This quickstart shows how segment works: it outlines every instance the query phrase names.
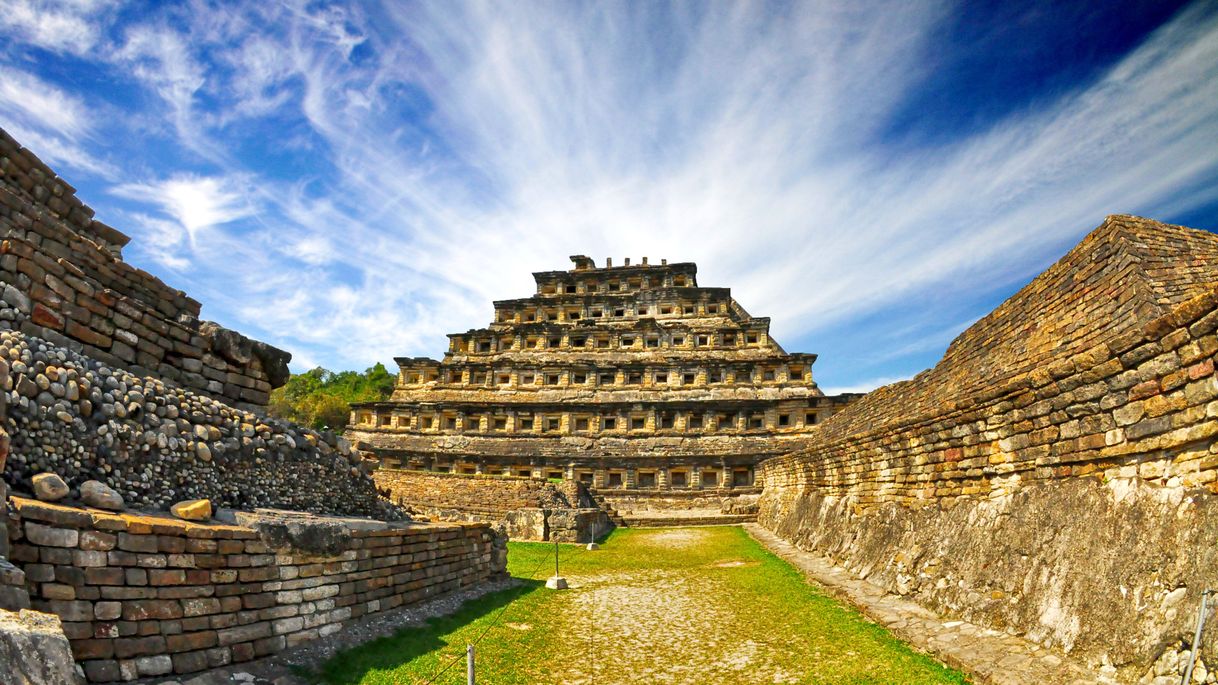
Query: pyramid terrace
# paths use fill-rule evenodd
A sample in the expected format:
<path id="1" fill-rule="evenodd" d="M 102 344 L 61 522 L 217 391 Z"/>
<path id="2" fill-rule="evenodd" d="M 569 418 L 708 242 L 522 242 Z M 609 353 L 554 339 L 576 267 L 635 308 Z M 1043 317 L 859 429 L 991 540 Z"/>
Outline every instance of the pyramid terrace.
<path id="1" fill-rule="evenodd" d="M 577 479 L 594 488 L 659 490 L 748 488 L 753 485 L 753 465 L 762 458 L 788 450 L 817 429 L 818 423 L 856 399 L 856 395 L 826 396 L 812 379 L 813 354 L 787 352 L 769 336 L 769 318 L 751 316 L 723 287 L 699 287 L 694 263 L 630 264 L 597 266 L 590 257 L 572 256 L 573 270 L 535 272 L 536 294 L 526 298 L 496 301 L 493 324 L 451 336 L 445 359 L 399 358 L 398 384 L 389 401 L 353 406 L 350 436 L 378 457 L 383 466 L 437 471 Z"/>

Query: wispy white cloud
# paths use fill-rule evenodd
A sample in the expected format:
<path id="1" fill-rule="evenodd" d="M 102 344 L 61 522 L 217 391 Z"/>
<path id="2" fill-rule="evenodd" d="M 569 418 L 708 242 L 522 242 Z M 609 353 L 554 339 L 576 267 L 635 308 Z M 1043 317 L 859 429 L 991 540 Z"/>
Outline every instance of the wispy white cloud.
<path id="1" fill-rule="evenodd" d="M 124 184 L 113 188 L 113 194 L 157 206 L 176 223 L 190 247 L 197 248 L 201 238 L 209 229 L 227 224 L 252 214 L 255 209 L 250 205 L 247 184 L 237 178 L 204 177 L 181 175 L 157 182 Z M 166 233 L 163 224 L 156 229 L 162 234 Z M 216 254 L 218 259 L 224 259 L 224 254 Z"/>
<path id="2" fill-rule="evenodd" d="M 198 2 L 169 20 L 159 15 L 123 28 L 118 46 L 104 61 L 142 84 L 168 109 L 173 136 L 214 169 L 205 174 L 160 173 L 170 181 L 129 178 L 116 192 L 160 212 L 147 227 L 167 264 L 187 258 L 198 273 L 196 296 L 277 342 L 327 364 L 358 367 L 393 355 L 438 354 L 447 348 L 444 333 L 486 324 L 491 300 L 531 293 L 529 271 L 562 268 L 571 253 L 699 261 L 704 285 L 729 285 L 751 312 L 773 316 L 775 335 L 784 342 L 838 326 L 914 297 L 978 290 L 1023 279 L 1106 213 L 1180 211 L 1205 200 L 1178 191 L 1218 174 L 1218 13 L 1187 9 L 1098 78 L 1040 100 L 982 129 L 958 131 L 943 143 L 897 146 L 884 139 L 885 126 L 926 80 L 951 3 L 863 3 L 845 5 L 524 3 L 424 3 L 319 7 L 295 1 L 219 8 Z M 941 320 L 885 340 L 877 358 L 895 358 L 944 344 L 957 327 Z M 241 148 L 253 124 L 273 132 L 309 166 L 269 165 Z"/>
<path id="3" fill-rule="evenodd" d="M 140 230 L 140 242 L 139 249 L 159 264 L 176 271 L 184 270 L 192 264 L 188 256 L 187 235 L 185 229 L 177 222 L 150 216 L 141 213 L 129 214 L 129 218 Z"/>
<path id="4" fill-rule="evenodd" d="M 50 162 L 69 166 L 73 169 L 111 178 L 115 176 L 115 169 L 109 164 L 98 159 L 87 151 L 85 138 L 91 135 L 94 123 L 83 100 L 25 71 L 0 64 L 0 123 L 25 146 L 33 149 Z"/>
<path id="5" fill-rule="evenodd" d="M 0 112 L 8 118 L 35 124 L 71 138 L 80 138 L 90 127 L 84 104 L 77 98 L 27 72 L 0 65 Z"/>
<path id="6" fill-rule="evenodd" d="M 205 86 L 205 68 L 192 54 L 188 37 L 165 26 L 140 24 L 129 29 L 121 46 L 113 52 L 110 58 L 125 68 L 157 95 L 170 109 L 172 125 L 179 140 L 201 154 L 205 154 L 208 150 L 203 141 L 205 122 L 199 119 L 194 108 L 196 93 Z"/>
<path id="7" fill-rule="evenodd" d="M 909 376 L 883 376 L 863 380 L 853 384 L 836 386 L 825 386 L 820 389 L 828 395 L 833 395 L 847 393 L 866 393 L 886 385 L 909 379 Z"/>
<path id="8" fill-rule="evenodd" d="M 754 7 L 721 6 L 695 18 L 678 18 L 677 29 L 661 46 L 644 29 L 658 19 L 642 9 L 504 7 L 430 5 L 390 11 L 408 46 L 380 40 L 381 59 L 374 69 L 353 66 L 332 51 L 295 47 L 306 89 L 304 112 L 330 145 L 344 185 L 365 201 L 345 228 L 368 290 L 384 280 L 402 284 L 400 304 L 425 302 L 429 292 L 457 292 L 472 303 L 529 292 L 528 270 L 558 267 L 569 253 L 653 255 L 698 260 L 707 284 L 731 284 L 751 310 L 772 315 L 781 336 L 801 336 L 950 281 L 958 288 L 992 286 L 995 279 L 1020 278 L 1055 245 L 1117 211 L 1152 212 L 1184 182 L 1213 172 L 1218 155 L 1197 153 L 1218 136 L 1218 26 L 1213 16 L 1182 15 L 1095 83 L 933 150 L 893 151 L 875 140 L 876 129 L 922 77 L 917 55 L 928 46 L 945 8 L 911 7 L 895 12 L 863 4 L 849 10 L 810 8 L 775 18 Z M 441 132 L 453 155 L 439 160 L 424 153 L 427 137 L 382 112 L 392 83 L 422 84 L 436 108 L 424 125 Z M 466 305 L 414 325 L 459 330 L 484 323 L 487 308 Z"/>
<path id="9" fill-rule="evenodd" d="M 99 41 L 103 15 L 116 4 L 111 0 L 6 0 L 0 10 L 0 31 L 11 34 L 22 42 L 50 50 L 81 55 L 91 51 Z"/>

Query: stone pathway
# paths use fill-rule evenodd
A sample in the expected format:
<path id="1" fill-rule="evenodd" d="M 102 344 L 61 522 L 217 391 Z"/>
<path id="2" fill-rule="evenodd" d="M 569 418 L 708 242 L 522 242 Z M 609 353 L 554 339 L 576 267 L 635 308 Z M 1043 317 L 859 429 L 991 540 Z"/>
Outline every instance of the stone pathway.
<path id="1" fill-rule="evenodd" d="M 820 554 L 799 549 L 756 523 L 744 526 L 751 536 L 772 552 L 802 571 L 838 600 L 847 602 L 915 648 L 934 655 L 947 665 L 964 672 L 978 685 L 1040 685 L 1049 683 L 1065 685 L 1108 685 L 1116 681 L 1092 672 L 1028 640 L 961 621 L 948 621 L 921 606 L 897 596 L 842 569 Z"/>

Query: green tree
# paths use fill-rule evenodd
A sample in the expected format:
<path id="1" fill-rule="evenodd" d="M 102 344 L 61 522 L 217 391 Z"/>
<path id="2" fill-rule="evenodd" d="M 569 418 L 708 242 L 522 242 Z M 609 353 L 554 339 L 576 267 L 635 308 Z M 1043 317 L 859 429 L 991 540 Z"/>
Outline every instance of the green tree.
<path id="1" fill-rule="evenodd" d="M 271 416 L 288 420 L 318 429 L 326 428 L 340 429 L 347 424 L 351 403 L 383 401 L 388 398 L 393 389 L 396 379 L 380 362 L 360 373 L 353 371 L 333 372 L 320 367 L 298 374 L 293 374 L 285 385 L 273 391 L 268 409 Z"/>

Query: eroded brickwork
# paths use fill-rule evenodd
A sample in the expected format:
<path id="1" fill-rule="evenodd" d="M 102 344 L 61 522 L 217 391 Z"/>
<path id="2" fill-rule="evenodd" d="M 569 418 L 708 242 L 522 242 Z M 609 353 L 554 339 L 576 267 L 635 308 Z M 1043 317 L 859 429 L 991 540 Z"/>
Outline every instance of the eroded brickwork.
<path id="1" fill-rule="evenodd" d="M 377 485 L 391 500 L 407 509 L 411 514 L 435 520 L 456 521 L 479 521 L 493 523 L 513 540 L 588 542 L 609 532 L 614 526 L 581 483 L 568 480 L 557 483 L 538 478 L 494 475 L 455 474 L 381 468 L 372 473 Z"/>
<path id="2" fill-rule="evenodd" d="M 501 476 L 481 476 L 458 474 L 431 473 L 394 469 L 379 469 L 372 474 L 378 486 L 388 492 L 389 496 L 424 513 L 429 510 L 451 509 L 464 511 L 493 520 L 501 518 L 511 511 L 526 508 L 570 508 L 580 503 L 570 501 L 554 484 L 542 479 Z"/>
<path id="3" fill-rule="evenodd" d="M 1218 583 L 1218 553 L 1211 544 L 1218 532 L 1218 334 L 1218 235 L 1131 217 L 1111 217 L 1068 255 L 955 341 L 940 364 L 910 381 L 879 389 L 826 423 L 804 450 L 763 463 L 760 522 L 792 541 L 824 552 L 869 580 L 941 611 L 997 628 L 1013 630 L 1076 654 L 1132 683 L 1143 676 L 1165 646 L 1188 640 L 1199 592 Z"/>
<path id="4" fill-rule="evenodd" d="M 122 261 L 121 248 L 130 240 L 120 232 L 92 218 L 94 211 L 77 199 L 73 188 L 0 128 L 0 325 L 42 338 L 139 375 L 154 376 L 245 409 L 260 410 L 268 403 L 270 390 L 287 382 L 290 354 L 199 318 L 200 304 L 146 272 Z"/>
<path id="5" fill-rule="evenodd" d="M 485 524 L 376 524 L 289 517 L 291 526 L 330 529 L 299 537 L 307 541 L 323 540 L 312 548 L 299 546 L 271 515 L 269 528 L 192 523 L 166 518 L 102 512 L 12 498 L 17 515 L 13 558 L 23 565 L 34 608 L 59 615 L 76 659 L 93 683 L 171 674 L 187 674 L 271 654 L 295 645 L 332 634 L 359 616 L 390 610 L 504 575 L 507 550 Z"/>

